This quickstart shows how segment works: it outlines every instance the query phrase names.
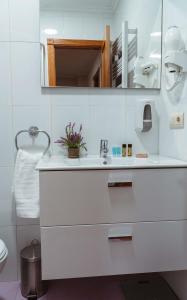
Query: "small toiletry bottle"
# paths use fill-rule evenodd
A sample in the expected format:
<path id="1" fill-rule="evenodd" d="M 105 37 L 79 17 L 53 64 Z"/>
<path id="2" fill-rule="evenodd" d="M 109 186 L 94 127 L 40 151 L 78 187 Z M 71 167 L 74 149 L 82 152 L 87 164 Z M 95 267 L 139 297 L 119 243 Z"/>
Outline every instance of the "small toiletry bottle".
<path id="1" fill-rule="evenodd" d="M 115 158 L 116 154 L 117 156 L 116 147 L 112 147 L 112 154 Z"/>
<path id="2" fill-rule="evenodd" d="M 132 144 L 128 144 L 128 157 L 132 157 Z"/>
<path id="3" fill-rule="evenodd" d="M 122 154 L 121 146 L 118 146 L 116 147 L 117 157 L 120 157 Z"/>
<path id="4" fill-rule="evenodd" d="M 127 156 L 127 152 L 125 151 L 127 151 L 127 147 L 126 144 L 123 144 L 122 147 L 122 157 L 126 157 Z"/>
<path id="5" fill-rule="evenodd" d="M 121 150 L 121 146 L 116 146 L 112 147 L 112 155 L 115 157 L 119 157 L 123 154 L 120 152 L 122 152 Z"/>

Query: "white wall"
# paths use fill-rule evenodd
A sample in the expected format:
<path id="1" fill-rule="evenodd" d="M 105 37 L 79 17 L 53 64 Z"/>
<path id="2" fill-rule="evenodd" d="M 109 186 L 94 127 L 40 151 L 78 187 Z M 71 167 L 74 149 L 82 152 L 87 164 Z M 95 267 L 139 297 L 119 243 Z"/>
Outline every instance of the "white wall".
<path id="1" fill-rule="evenodd" d="M 162 95 L 160 103 L 160 153 L 163 155 L 169 155 L 169 156 L 182 159 L 187 160 L 187 123 L 185 123 L 184 129 L 176 130 L 171 130 L 169 127 L 170 118 L 172 113 L 177 112 L 184 112 L 186 118 L 187 114 L 187 81 L 185 81 L 184 87 L 181 91 L 178 103 L 172 102 L 172 94 L 170 95 L 166 92 L 165 83 L 164 73 L 163 71 L 162 90 Z M 186 18 L 187 4 L 186 0 L 164 0 L 164 35 L 165 35 L 167 28 L 172 25 L 176 25 L 180 27 L 183 35 L 186 41 L 186 47 L 187 45 L 187 20 Z M 187 272 L 183 271 L 181 272 L 175 272 L 165 273 L 164 276 L 172 286 L 175 290 L 181 300 L 187 300 Z"/>
<path id="2" fill-rule="evenodd" d="M 83 123 L 85 138 L 88 144 L 89 153 L 99 154 L 99 139 L 108 138 L 111 145 L 131 142 L 134 146 L 134 152 L 147 151 L 158 153 L 158 123 L 154 128 L 152 132 L 138 137 L 134 130 L 134 112 L 136 99 L 154 99 L 158 104 L 159 92 L 147 91 L 101 90 L 65 89 L 40 89 L 40 47 L 39 24 L 39 0 L 1 0 L 0 7 L 0 64 L 1 68 L 0 77 L 0 134 L 1 138 L 0 159 L 0 235 L 8 245 L 9 251 L 8 265 L 0 275 L 0 281 L 17 280 L 19 250 L 33 238 L 39 236 L 39 230 L 38 221 L 29 221 L 17 220 L 15 216 L 15 207 L 11 193 L 15 150 L 14 137 L 18 130 L 27 128 L 31 125 L 36 125 L 50 133 L 53 141 L 63 134 L 64 127 L 68 121 L 75 121 L 79 123 Z M 30 139 L 26 137 L 20 138 L 19 143 L 30 143 Z M 46 139 L 39 138 L 37 143 L 44 144 Z"/>
<path id="3" fill-rule="evenodd" d="M 179 102 L 173 102 L 172 98 L 172 94 L 170 95 L 165 91 L 164 84 L 165 81 L 164 76 L 164 71 L 163 74 L 163 84 L 162 95 L 163 100 L 161 104 L 160 119 L 160 150 L 162 154 L 168 154 L 173 157 L 181 158 L 187 160 L 187 153 L 186 149 L 187 145 L 187 126 L 186 122 L 183 130 L 170 130 L 169 125 L 171 114 L 175 112 L 184 112 L 187 116 L 187 81 L 185 81 L 184 87 L 180 91 L 180 95 Z M 164 32 L 166 32 L 167 28 L 172 25 L 176 25 L 180 27 L 183 35 L 186 41 L 186 47 L 187 47 L 187 40 L 186 40 L 187 34 L 187 18 L 186 20 L 187 2 L 184 0 L 178 0 L 177 2 L 173 0 L 164 0 Z"/>

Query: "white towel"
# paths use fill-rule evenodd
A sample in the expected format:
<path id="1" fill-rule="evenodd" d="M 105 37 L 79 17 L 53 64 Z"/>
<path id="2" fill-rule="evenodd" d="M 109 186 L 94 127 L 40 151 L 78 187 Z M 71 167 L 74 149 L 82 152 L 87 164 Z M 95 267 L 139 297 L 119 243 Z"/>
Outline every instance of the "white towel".
<path id="1" fill-rule="evenodd" d="M 17 154 L 15 166 L 14 179 L 13 189 L 16 205 L 17 216 L 21 218 L 39 218 L 40 214 L 39 193 L 39 172 L 35 168 L 38 162 L 42 156 L 42 153 L 35 153 L 33 154 L 20 149 Z"/>

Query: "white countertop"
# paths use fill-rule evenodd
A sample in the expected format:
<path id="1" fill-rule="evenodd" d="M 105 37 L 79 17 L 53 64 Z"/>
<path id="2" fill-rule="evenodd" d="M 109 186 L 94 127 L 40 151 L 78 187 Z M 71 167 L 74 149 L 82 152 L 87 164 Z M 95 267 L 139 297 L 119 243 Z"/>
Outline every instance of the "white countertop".
<path id="1" fill-rule="evenodd" d="M 52 156 L 50 157 L 46 156 L 40 160 L 36 168 L 37 170 L 42 171 L 49 171 L 72 170 L 83 170 L 114 169 L 144 169 L 151 168 L 151 169 L 158 168 L 187 168 L 187 161 L 178 160 L 172 158 L 155 155 L 152 155 L 145 159 L 132 157 L 133 158 L 121 158 L 123 157 L 116 158 L 110 157 L 107 165 L 103 164 L 104 159 L 97 156 L 88 156 L 84 158 L 76 159 L 69 159 L 65 157 L 61 156 Z"/>

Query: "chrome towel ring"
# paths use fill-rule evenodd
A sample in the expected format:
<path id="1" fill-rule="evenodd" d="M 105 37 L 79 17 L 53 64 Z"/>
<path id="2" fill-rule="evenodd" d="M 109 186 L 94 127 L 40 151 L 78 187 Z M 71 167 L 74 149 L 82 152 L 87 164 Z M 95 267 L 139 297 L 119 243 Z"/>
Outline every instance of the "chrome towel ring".
<path id="1" fill-rule="evenodd" d="M 44 152 L 43 154 L 45 155 L 48 151 L 50 147 L 51 143 L 51 139 L 49 135 L 46 131 L 40 130 L 39 129 L 39 128 L 35 126 L 31 126 L 28 130 L 22 130 L 17 133 L 15 137 L 15 145 L 17 150 L 21 149 L 20 148 L 18 145 L 18 138 L 20 134 L 24 133 L 28 133 L 30 137 L 35 138 L 37 138 L 40 132 L 41 133 L 42 133 L 46 135 L 48 139 L 48 143 L 47 147 Z"/>

